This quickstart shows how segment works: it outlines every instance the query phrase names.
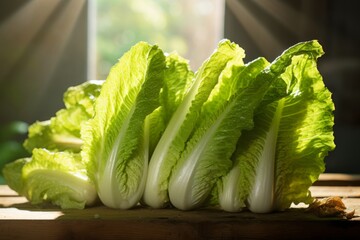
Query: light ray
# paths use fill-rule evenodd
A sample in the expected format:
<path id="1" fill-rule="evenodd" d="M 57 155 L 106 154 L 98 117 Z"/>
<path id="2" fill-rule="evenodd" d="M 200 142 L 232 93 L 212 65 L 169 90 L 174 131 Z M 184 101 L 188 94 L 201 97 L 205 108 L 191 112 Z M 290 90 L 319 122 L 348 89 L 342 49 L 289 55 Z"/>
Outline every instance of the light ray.
<path id="1" fill-rule="evenodd" d="M 41 105 L 41 101 L 47 100 L 44 97 L 47 91 L 55 70 L 71 35 L 80 13 L 84 6 L 86 0 L 75 0 L 77 1 L 62 2 L 61 8 L 55 9 L 56 13 L 52 18 L 44 21 L 48 21 L 43 27 L 41 33 L 36 36 L 36 44 L 34 43 L 25 50 L 25 54 L 16 63 L 16 72 L 13 68 L 11 74 L 12 82 L 7 84 L 9 84 L 5 99 L 11 99 L 11 104 L 14 104 L 13 109 L 15 111 L 21 109 L 21 112 L 17 112 L 20 118 L 24 118 L 34 115 L 34 110 L 39 109 L 37 106 Z M 26 100 L 19 103 L 15 101 L 19 96 Z"/>
<path id="2" fill-rule="evenodd" d="M 242 3 L 237 0 L 226 0 L 226 2 L 233 13 L 243 27 L 251 37 L 258 48 L 267 56 L 275 56 L 279 54 L 284 48 L 280 41 L 273 35 L 271 31 L 262 24 Z"/>
<path id="3" fill-rule="evenodd" d="M 254 0 L 252 1 L 268 13 L 281 24 L 290 32 L 296 36 L 301 37 L 302 33 L 299 29 L 303 29 L 303 26 L 311 26 L 316 28 L 317 23 L 303 13 L 278 0 L 267 1 L 259 0 Z"/>
<path id="4" fill-rule="evenodd" d="M 13 70 L 14 65 L 18 62 L 26 50 L 26 49 L 30 47 L 30 43 L 42 28 L 46 21 L 59 3 L 59 0 L 53 1 L 32 0 L 26 3 L 17 11 L 0 25 L 0 46 L 3 46 L 0 56 L 0 82 L 5 79 L 2 78 L 7 75 L 9 71 Z"/>

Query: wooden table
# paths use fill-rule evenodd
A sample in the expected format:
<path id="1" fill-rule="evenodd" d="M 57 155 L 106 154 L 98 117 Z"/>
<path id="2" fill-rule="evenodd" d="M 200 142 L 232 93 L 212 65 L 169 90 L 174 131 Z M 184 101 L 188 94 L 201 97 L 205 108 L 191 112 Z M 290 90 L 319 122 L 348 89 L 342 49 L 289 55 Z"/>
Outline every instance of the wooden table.
<path id="1" fill-rule="evenodd" d="M 349 220 L 336 217 L 326 218 L 321 218 L 304 211 L 305 205 L 295 206 L 284 212 L 268 214 L 255 214 L 247 211 L 239 213 L 230 213 L 215 209 L 204 209 L 193 211 L 182 211 L 174 209 L 153 209 L 141 207 L 130 210 L 116 210 L 101 206 L 89 208 L 82 210 L 62 210 L 52 206 L 40 207 L 29 204 L 25 198 L 19 196 L 6 186 L 0 186 L 0 239 L 119 239 L 242 239 L 246 238 L 257 239 L 351 239 L 356 239 L 360 234 L 360 191 L 359 176 L 352 176 L 337 174 L 323 174 L 320 179 L 311 189 L 313 196 L 320 198 L 331 196 L 340 196 L 348 209 L 355 209 L 355 216 Z"/>

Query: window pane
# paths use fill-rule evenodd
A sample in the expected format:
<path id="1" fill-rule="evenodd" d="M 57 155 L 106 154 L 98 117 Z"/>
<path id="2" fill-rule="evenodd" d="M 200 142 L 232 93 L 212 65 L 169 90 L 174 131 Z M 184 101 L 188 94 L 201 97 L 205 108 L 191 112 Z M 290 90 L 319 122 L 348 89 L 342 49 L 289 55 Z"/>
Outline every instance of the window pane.
<path id="1" fill-rule="evenodd" d="M 162 49 L 167 52 L 176 51 L 182 56 L 190 60 L 190 64 L 194 70 L 209 56 L 216 46 L 218 41 L 222 38 L 223 14 L 223 0 L 126 0 L 97 0 L 96 4 L 97 14 L 96 38 L 97 42 L 97 74 L 96 78 L 101 79 L 106 78 L 110 68 L 117 60 L 125 52 L 133 45 L 139 41 L 146 41 L 152 44 L 157 44 Z"/>

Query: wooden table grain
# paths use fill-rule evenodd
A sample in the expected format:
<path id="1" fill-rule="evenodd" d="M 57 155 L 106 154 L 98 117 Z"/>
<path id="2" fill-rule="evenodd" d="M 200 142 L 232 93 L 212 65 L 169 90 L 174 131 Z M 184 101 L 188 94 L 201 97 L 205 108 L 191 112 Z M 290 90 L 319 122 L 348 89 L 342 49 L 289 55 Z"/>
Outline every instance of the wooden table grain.
<path id="1" fill-rule="evenodd" d="M 191 211 L 182 211 L 175 209 L 153 209 L 140 206 L 130 210 L 116 210 L 101 206 L 92 207 L 81 210 L 62 210 L 53 206 L 33 206 L 23 197 L 19 196 L 5 185 L 0 186 L 0 239 L 147 239 L 326 239 L 356 239 L 360 234 L 360 185 L 357 184 L 358 175 L 347 180 L 348 185 L 344 179 L 348 176 L 334 175 L 323 175 L 318 182 L 311 187 L 311 191 L 314 197 L 320 198 L 332 196 L 341 196 L 348 210 L 355 210 L 355 216 L 349 220 L 337 217 L 320 218 L 306 211 L 306 205 L 293 206 L 287 211 L 268 214 L 257 214 L 246 211 L 238 213 L 231 213 L 216 209 L 202 209 Z"/>

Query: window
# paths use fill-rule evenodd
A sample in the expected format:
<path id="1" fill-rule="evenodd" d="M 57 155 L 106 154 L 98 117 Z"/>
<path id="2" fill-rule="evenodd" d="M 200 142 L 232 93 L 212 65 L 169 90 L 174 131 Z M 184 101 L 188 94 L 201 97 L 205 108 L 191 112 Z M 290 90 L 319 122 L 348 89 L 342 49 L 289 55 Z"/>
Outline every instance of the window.
<path id="1" fill-rule="evenodd" d="M 125 52 L 133 45 L 139 41 L 146 41 L 152 44 L 157 44 L 162 49 L 167 52 L 176 51 L 182 56 L 190 60 L 191 67 L 196 70 L 203 61 L 208 57 L 222 37 L 223 19 L 223 0 L 130 0 L 96 0 L 94 6 L 96 10 L 96 41 L 97 50 L 96 53 L 96 79 L 104 79 L 108 73 L 110 68 L 124 52 Z"/>

